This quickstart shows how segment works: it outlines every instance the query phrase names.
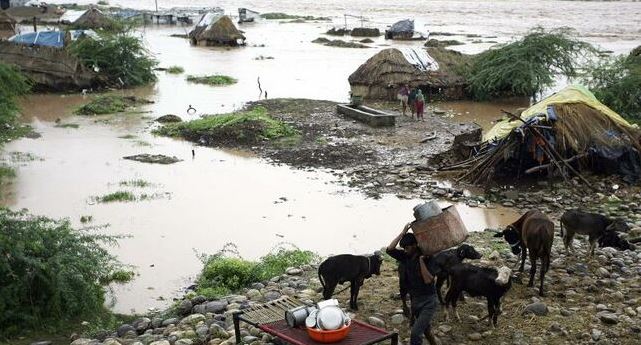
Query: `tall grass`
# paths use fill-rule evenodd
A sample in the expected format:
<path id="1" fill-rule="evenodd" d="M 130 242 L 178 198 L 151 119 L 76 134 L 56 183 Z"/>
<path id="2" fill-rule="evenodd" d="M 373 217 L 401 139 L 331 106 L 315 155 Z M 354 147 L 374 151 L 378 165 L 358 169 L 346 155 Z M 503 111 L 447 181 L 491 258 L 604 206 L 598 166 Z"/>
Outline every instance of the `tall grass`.
<path id="1" fill-rule="evenodd" d="M 40 329 L 46 324 L 50 326 L 62 325 L 67 321 L 79 318 L 91 318 L 104 313 L 105 286 L 112 282 L 125 282 L 132 279 L 133 273 L 113 256 L 104 246 L 115 245 L 120 236 L 99 235 L 96 228 L 73 229 L 68 220 L 55 220 L 45 217 L 29 215 L 26 211 L 15 212 L 0 207 L 0 280 L 0 327 L 5 337 L 30 329 Z"/>
<path id="2" fill-rule="evenodd" d="M 10 137 L 9 129 L 15 127 L 17 123 L 18 106 L 16 102 L 16 98 L 29 92 L 32 84 L 16 67 L 0 63 L 0 139 L 4 139 Z"/>

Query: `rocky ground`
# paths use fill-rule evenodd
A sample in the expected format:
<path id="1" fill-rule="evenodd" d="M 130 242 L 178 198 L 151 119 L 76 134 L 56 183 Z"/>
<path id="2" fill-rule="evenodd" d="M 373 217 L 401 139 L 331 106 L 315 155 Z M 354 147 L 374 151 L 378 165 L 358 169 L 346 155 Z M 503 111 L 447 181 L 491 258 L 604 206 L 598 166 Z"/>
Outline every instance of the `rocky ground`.
<path id="1" fill-rule="evenodd" d="M 483 318 L 488 311 L 483 299 L 468 298 L 458 306 L 462 321 L 444 321 L 444 312 L 440 311 L 432 325 L 443 344 L 636 344 L 641 343 L 641 253 L 633 251 L 620 252 L 610 248 L 598 249 L 594 259 L 587 259 L 585 250 L 587 246 L 583 239 L 576 240 L 577 253 L 567 257 L 561 249 L 561 240 L 556 238 L 553 252 L 553 260 L 545 281 L 546 297 L 539 297 L 537 288 L 527 288 L 528 265 L 524 274 L 514 272 L 512 289 L 505 295 L 498 328 L 492 329 Z M 315 266 L 288 269 L 287 273 L 264 282 L 256 283 L 235 295 L 217 301 L 207 301 L 202 295 L 179 301 L 173 315 L 144 317 L 122 326 L 112 333 L 105 332 L 97 339 L 75 339 L 71 345 L 185 345 L 196 344 L 219 345 L 236 345 L 231 316 L 233 312 L 285 295 L 294 296 L 308 303 L 320 301 L 322 296 Z M 386 258 L 380 276 L 374 276 L 365 282 L 359 298 L 360 311 L 351 314 L 353 318 L 366 321 L 373 325 L 400 332 L 401 344 L 408 344 L 408 320 L 403 316 L 398 295 L 398 280 L 393 260 Z M 511 267 L 518 263 L 503 240 L 493 238 L 490 230 L 480 233 L 473 233 L 467 241 L 485 256 L 478 264 L 498 267 L 504 265 Z M 243 342 L 252 345 L 273 344 L 276 340 L 252 326 L 243 325 L 242 334 Z M 349 289 L 336 295 L 343 307 L 349 302 Z"/>

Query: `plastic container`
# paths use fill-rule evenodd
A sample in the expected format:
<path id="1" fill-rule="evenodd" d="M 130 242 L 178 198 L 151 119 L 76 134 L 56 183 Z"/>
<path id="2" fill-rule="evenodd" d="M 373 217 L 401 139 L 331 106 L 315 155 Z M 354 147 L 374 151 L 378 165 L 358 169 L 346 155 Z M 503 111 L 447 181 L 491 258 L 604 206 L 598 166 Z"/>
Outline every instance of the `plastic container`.
<path id="1" fill-rule="evenodd" d="M 422 204 L 417 205 L 413 208 L 414 212 L 414 216 L 417 221 L 425 220 L 426 219 L 440 215 L 442 212 L 440 207 L 437 203 L 433 200 Z"/>
<path id="2" fill-rule="evenodd" d="M 320 309 L 317 315 L 317 324 L 321 329 L 326 330 L 334 330 L 339 329 L 344 326 L 345 320 L 345 316 L 343 312 L 339 307 L 333 306 L 328 306 Z"/>
<path id="3" fill-rule="evenodd" d="M 350 325 L 346 325 L 336 330 L 322 330 L 314 328 L 307 328 L 307 332 L 310 338 L 315 341 L 321 343 L 335 343 L 341 341 L 347 337 L 351 328 Z"/>

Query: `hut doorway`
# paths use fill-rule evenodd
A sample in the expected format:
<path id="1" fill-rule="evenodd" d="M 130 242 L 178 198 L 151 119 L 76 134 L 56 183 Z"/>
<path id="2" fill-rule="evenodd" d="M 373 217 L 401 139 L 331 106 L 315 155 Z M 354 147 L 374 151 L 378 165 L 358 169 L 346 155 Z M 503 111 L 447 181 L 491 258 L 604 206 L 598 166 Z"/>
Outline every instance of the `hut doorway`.
<path id="1" fill-rule="evenodd" d="M 0 0 L 0 8 L 3 10 L 5 10 L 9 8 L 10 6 L 10 0 Z"/>

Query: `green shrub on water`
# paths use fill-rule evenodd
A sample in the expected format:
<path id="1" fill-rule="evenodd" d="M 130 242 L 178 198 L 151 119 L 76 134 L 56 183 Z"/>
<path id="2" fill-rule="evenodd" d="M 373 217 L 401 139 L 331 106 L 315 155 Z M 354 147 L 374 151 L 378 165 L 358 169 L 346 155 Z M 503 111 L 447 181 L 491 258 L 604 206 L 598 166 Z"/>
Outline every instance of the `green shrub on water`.
<path id="1" fill-rule="evenodd" d="M 641 120 L 641 55 L 630 54 L 629 56 L 621 56 L 602 60 L 594 64 L 587 69 L 584 79 L 586 84 L 600 101 L 612 109 L 628 119 L 637 122 Z"/>
<path id="2" fill-rule="evenodd" d="M 311 20 L 328 21 L 332 19 L 328 17 L 301 16 L 303 15 L 292 15 L 284 13 L 278 12 L 274 12 L 270 13 L 264 13 L 260 15 L 262 19 L 275 20 L 289 20 L 294 19 L 307 20 Z"/>
<path id="3" fill-rule="evenodd" d="M 123 202 L 136 201 L 136 196 L 130 192 L 126 191 L 118 191 L 96 198 L 97 201 L 101 203 L 118 202 Z"/>
<path id="4" fill-rule="evenodd" d="M 54 327 L 79 318 L 88 319 L 104 313 L 105 285 L 115 281 L 122 282 L 129 281 L 133 276 L 115 257 L 106 250 L 105 245 L 115 245 L 120 236 L 100 235 L 95 232 L 96 228 L 73 229 L 68 220 L 58 220 L 30 215 L 26 211 L 14 212 L 0 207 L 0 280 L 0 328 L 6 337 L 30 329 L 39 329 L 46 325 Z"/>
<path id="5" fill-rule="evenodd" d="M 91 38 L 85 38 L 74 41 L 68 49 L 71 53 L 79 58 L 85 66 L 96 69 L 105 78 L 107 85 L 130 87 L 144 85 L 155 81 L 156 77 L 153 70 L 157 63 L 149 54 L 140 39 L 127 32 L 110 33 L 102 32 L 98 41 Z"/>
<path id="6" fill-rule="evenodd" d="M 269 116 L 265 108 L 261 107 L 257 107 L 249 111 L 244 111 L 222 115 L 208 116 L 204 118 L 185 122 L 168 124 L 156 130 L 155 133 L 168 136 L 181 137 L 194 141 L 198 141 L 202 138 L 205 137 L 214 142 L 231 142 L 234 144 L 250 144 L 265 140 L 271 140 L 295 136 L 298 135 L 298 131 L 289 125 L 284 123 Z"/>
<path id="7" fill-rule="evenodd" d="M 81 115 L 102 115 L 107 114 L 122 113 L 140 104 L 147 104 L 152 102 L 132 96 L 108 95 L 103 95 L 95 98 L 89 103 L 82 106 L 75 111 L 76 114 Z M 120 138 L 127 138 L 125 135 Z"/>
<path id="8" fill-rule="evenodd" d="M 15 67 L 0 63 L 0 140 L 4 141 L 6 139 L 14 137 L 14 132 L 8 129 L 17 127 L 17 122 L 18 106 L 16 102 L 18 96 L 27 94 L 30 90 L 31 86 L 31 82 Z"/>
<path id="9" fill-rule="evenodd" d="M 548 87 L 552 86 L 555 82 L 555 76 L 560 75 L 570 78 L 577 77 L 580 60 L 591 56 L 597 51 L 589 44 L 574 38 L 574 32 L 566 28 L 547 31 L 539 27 L 532 30 L 520 40 L 505 44 L 478 54 L 474 59 L 472 65 L 466 73 L 469 85 L 469 91 L 474 98 L 481 100 L 498 97 L 513 96 L 535 97 Z"/>
<path id="10" fill-rule="evenodd" d="M 197 281 L 198 288 L 196 292 L 210 298 L 219 298 L 247 286 L 252 283 L 262 281 L 284 273 L 288 267 L 295 267 L 311 263 L 318 259 L 318 255 L 309 251 L 303 251 L 297 248 L 287 249 L 280 247 L 271 251 L 256 262 L 243 259 L 239 256 L 235 244 L 228 243 L 219 253 L 209 256 L 201 256 L 204 267 Z M 228 253 L 232 253 L 235 257 L 230 257 Z"/>
<path id="11" fill-rule="evenodd" d="M 187 77 L 187 81 L 200 84 L 204 84 L 208 85 L 215 86 L 229 85 L 237 83 L 237 79 L 228 76 L 222 75 L 201 76 L 197 76 L 189 75 Z"/>
<path id="12" fill-rule="evenodd" d="M 142 188 L 151 186 L 153 184 L 149 182 L 142 179 L 135 179 L 133 180 L 129 180 L 121 181 L 118 185 L 125 187 L 138 187 Z"/>
<path id="13" fill-rule="evenodd" d="M 183 68 L 180 66 L 172 66 L 168 68 L 167 68 L 166 72 L 172 74 L 180 74 L 184 73 L 184 68 Z"/>

